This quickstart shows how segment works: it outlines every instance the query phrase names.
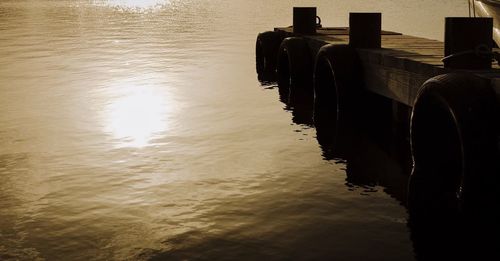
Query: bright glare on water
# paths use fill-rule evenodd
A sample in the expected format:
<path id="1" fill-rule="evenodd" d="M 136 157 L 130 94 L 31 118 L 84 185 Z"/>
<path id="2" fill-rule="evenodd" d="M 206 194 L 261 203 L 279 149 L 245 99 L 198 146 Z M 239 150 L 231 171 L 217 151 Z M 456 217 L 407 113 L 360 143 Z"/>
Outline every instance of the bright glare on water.
<path id="1" fill-rule="evenodd" d="M 90 1 L 95 5 L 100 6 L 105 6 L 133 10 L 138 11 L 142 11 L 150 9 L 160 8 L 164 5 L 172 2 L 168 0 L 94 0 Z"/>
<path id="2" fill-rule="evenodd" d="M 169 120 L 179 105 L 174 102 L 169 96 L 167 91 L 154 90 L 154 87 L 148 86 L 137 86 L 124 80 L 110 86 L 109 92 L 117 97 L 112 97 L 103 112 L 103 123 L 105 132 L 109 133 L 116 139 L 120 140 L 123 146 L 143 147 L 148 145 L 151 140 L 158 134 L 168 132 L 169 126 Z"/>
<path id="3" fill-rule="evenodd" d="M 384 153 L 373 146 L 367 146 L 355 161 L 331 161 L 323 159 L 314 128 L 293 122 L 293 116 L 279 100 L 278 90 L 260 85 L 255 72 L 255 38 L 259 32 L 291 24 L 292 5 L 316 5 L 325 26 L 345 26 L 349 11 L 380 11 L 384 13 L 383 28 L 438 39 L 442 38 L 444 17 L 468 14 L 466 1 L 403 0 L 360 1 L 172 0 L 0 0 L 0 260 L 142 260 L 187 259 L 228 260 L 253 259 L 412 260 L 414 253 L 405 209 L 398 195 L 407 174 Z"/>

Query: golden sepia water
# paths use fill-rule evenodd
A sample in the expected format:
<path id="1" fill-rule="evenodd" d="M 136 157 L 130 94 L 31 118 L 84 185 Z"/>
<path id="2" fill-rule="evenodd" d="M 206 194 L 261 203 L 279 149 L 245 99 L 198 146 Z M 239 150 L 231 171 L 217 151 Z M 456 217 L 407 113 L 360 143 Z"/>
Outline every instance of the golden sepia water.
<path id="1" fill-rule="evenodd" d="M 380 182 L 349 182 L 346 161 L 324 160 L 313 127 L 293 123 L 291 114 L 280 101 L 278 91 L 258 82 L 255 70 L 255 38 L 259 32 L 291 24 L 292 6 L 317 6 L 324 26 L 346 26 L 351 11 L 382 11 L 384 29 L 442 40 L 445 16 L 467 15 L 466 1 L 402 0 L 361 1 L 182 0 L 0 0 L 0 260 L 124 260 L 205 259 L 210 260 L 273 259 L 411 260 L 414 256 L 405 207 Z M 397 179 L 404 175 L 381 151 L 373 150 L 371 160 L 387 165 L 382 172 Z"/>

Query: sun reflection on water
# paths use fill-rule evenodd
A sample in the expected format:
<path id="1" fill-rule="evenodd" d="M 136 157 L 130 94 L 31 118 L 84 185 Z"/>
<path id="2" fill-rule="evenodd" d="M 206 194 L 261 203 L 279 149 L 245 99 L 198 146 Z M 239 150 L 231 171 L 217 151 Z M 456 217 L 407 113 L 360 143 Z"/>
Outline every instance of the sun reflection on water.
<path id="1" fill-rule="evenodd" d="M 94 0 L 94 4 L 96 5 L 103 6 L 108 6 L 121 8 L 132 9 L 148 9 L 161 6 L 164 5 L 170 1 L 166 0 Z"/>
<path id="2" fill-rule="evenodd" d="M 120 90 L 116 90 L 120 95 L 112 99 L 105 109 L 105 132 L 111 134 L 114 138 L 119 140 L 118 147 L 144 147 L 149 145 L 150 141 L 160 134 L 166 132 L 169 128 L 169 118 L 174 106 L 168 94 L 147 86 L 136 86 L 123 84 L 117 85 Z"/>

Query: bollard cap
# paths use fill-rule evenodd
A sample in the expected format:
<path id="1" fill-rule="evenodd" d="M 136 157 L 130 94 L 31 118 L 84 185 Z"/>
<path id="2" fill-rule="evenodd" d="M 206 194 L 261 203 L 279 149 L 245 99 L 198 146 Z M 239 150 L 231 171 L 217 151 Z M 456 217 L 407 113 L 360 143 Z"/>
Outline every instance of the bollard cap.
<path id="1" fill-rule="evenodd" d="M 349 45 L 358 48 L 381 48 L 381 25 L 382 13 L 349 13 Z"/>
<path id="2" fill-rule="evenodd" d="M 297 34 L 316 34 L 316 25 L 317 7 L 293 7 L 293 32 Z"/>

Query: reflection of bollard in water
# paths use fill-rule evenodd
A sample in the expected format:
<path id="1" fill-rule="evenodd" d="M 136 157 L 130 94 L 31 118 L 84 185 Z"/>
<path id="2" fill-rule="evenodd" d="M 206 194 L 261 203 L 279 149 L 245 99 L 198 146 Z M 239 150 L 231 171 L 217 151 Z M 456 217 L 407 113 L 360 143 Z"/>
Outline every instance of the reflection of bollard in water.
<path id="1" fill-rule="evenodd" d="M 349 152 L 348 152 L 352 145 L 354 132 L 350 131 L 352 127 L 344 124 L 340 124 L 336 119 L 336 112 L 328 111 L 321 111 L 314 110 L 314 125 L 316 129 L 316 136 L 319 144 L 322 150 L 323 156 L 326 160 L 339 159 L 346 160 L 348 157 Z"/>
<path id="2" fill-rule="evenodd" d="M 297 124 L 302 124 L 310 126 L 314 125 L 313 124 L 313 108 L 314 94 L 312 86 L 293 86 L 290 88 L 287 106 L 292 110 L 293 122 Z"/>
<path id="3" fill-rule="evenodd" d="M 279 99 L 283 104 L 288 105 L 289 101 L 289 95 L 290 91 L 288 86 L 284 87 L 285 86 L 279 86 L 278 84 L 278 89 Z"/>
<path id="4" fill-rule="evenodd" d="M 284 39 L 281 44 L 278 55 L 277 72 L 278 85 L 280 90 L 280 97 L 292 110 L 294 122 L 298 124 L 312 125 L 312 117 L 313 87 L 312 81 L 313 77 L 312 73 L 313 61 L 310 55 L 309 48 L 306 41 L 302 38 L 298 37 L 290 37 Z"/>
<path id="5" fill-rule="evenodd" d="M 377 188 L 371 187 L 381 185 L 385 187 L 385 192 L 401 202 L 404 205 L 407 198 L 408 168 L 408 160 L 400 161 L 389 154 L 389 144 L 382 144 L 378 143 L 372 132 L 373 126 L 370 130 L 358 125 L 339 124 L 331 119 L 336 117 L 327 111 L 322 113 L 322 116 L 329 120 L 320 125 L 321 121 L 316 124 L 316 136 L 321 148 L 324 159 L 329 160 L 340 160 L 346 164 L 346 182 L 351 186 L 360 186 L 364 192 L 376 191 Z"/>

